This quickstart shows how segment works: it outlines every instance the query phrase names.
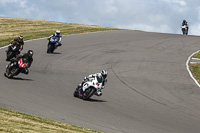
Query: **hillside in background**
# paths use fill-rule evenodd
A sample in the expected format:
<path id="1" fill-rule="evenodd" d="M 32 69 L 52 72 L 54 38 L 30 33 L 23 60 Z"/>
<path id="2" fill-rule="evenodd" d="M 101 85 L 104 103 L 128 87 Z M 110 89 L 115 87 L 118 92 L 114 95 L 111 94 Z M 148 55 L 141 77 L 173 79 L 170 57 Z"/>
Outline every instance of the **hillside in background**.
<path id="1" fill-rule="evenodd" d="M 57 29 L 61 30 L 61 34 L 64 35 L 73 34 L 84 33 L 100 31 L 113 30 L 120 30 L 116 28 L 111 28 L 98 26 L 92 25 L 86 25 L 67 23 L 56 22 L 50 21 L 40 20 L 24 19 L 16 18 L 4 17 L 0 17 L 0 46 L 3 46 L 8 45 L 9 41 L 20 35 L 22 35 L 24 36 L 24 40 L 29 40 L 38 38 L 47 37 L 54 33 Z"/>

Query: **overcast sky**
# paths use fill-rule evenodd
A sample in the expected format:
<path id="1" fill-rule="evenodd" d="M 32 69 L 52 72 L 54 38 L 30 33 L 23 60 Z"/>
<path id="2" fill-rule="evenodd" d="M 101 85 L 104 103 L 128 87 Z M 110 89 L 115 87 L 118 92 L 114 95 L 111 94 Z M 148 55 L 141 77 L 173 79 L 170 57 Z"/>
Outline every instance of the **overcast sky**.
<path id="1" fill-rule="evenodd" d="M 181 34 L 180 26 L 183 20 L 184 19 L 188 21 L 190 29 L 189 30 L 189 34 L 196 35 L 200 35 L 200 0 L 0 0 L 0 16 L 7 17 L 25 18 L 30 19 L 46 20 L 62 22 L 84 24 L 118 28 L 130 29 L 147 31 L 154 32 L 170 33 Z"/>

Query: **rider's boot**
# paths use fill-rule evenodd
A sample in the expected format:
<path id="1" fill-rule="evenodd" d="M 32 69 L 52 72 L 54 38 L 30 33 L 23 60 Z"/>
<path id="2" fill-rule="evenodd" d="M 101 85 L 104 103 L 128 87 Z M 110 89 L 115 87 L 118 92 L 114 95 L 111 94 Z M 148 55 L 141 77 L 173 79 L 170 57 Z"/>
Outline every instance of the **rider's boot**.
<path id="1" fill-rule="evenodd" d="M 22 70 L 21 73 L 23 73 L 27 75 L 29 72 L 30 71 L 26 68 Z"/>
<path id="2" fill-rule="evenodd" d="M 95 94 L 95 95 L 100 96 L 102 95 L 102 92 L 101 91 L 97 91 Z"/>

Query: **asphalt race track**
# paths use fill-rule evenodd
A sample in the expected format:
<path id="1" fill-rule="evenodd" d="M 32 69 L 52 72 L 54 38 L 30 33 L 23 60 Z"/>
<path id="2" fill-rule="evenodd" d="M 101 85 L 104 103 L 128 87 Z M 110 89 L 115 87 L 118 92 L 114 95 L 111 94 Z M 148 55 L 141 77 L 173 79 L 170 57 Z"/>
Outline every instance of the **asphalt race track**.
<path id="1" fill-rule="evenodd" d="M 188 36 L 168 34 L 151 33 L 136 31 L 111 31 L 107 32 L 103 32 L 65 36 L 62 38 L 63 46 L 55 50 L 54 54 L 46 54 L 47 40 L 43 39 L 26 42 L 24 52 L 31 48 L 34 52 L 34 61 L 30 69 L 29 75 L 20 74 L 13 79 L 8 79 L 3 76 L 7 62 L 5 60 L 5 52 L 6 48 L 0 49 L 0 70 L 1 74 L 0 79 L 0 106 L 16 110 L 22 112 L 85 127 L 108 133 L 196 133 L 200 132 L 200 89 L 191 78 L 186 68 L 186 61 L 191 54 L 199 49 L 200 43 L 200 38 L 196 36 Z M 73 97 L 73 93 L 78 83 L 86 76 L 92 73 L 100 72 L 103 69 L 108 70 L 108 82 L 101 97 L 94 96 L 91 100 L 85 101 Z"/>

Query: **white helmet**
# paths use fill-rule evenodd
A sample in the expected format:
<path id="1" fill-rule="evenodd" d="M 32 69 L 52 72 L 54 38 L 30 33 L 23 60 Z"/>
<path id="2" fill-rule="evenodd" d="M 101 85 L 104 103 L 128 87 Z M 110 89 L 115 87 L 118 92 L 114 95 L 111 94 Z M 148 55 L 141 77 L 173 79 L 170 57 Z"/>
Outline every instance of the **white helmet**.
<path id="1" fill-rule="evenodd" d="M 108 73 L 106 70 L 102 70 L 101 73 L 104 78 L 106 78 Z"/>
<path id="2" fill-rule="evenodd" d="M 60 30 L 56 30 L 56 34 L 59 35 L 60 34 Z"/>

